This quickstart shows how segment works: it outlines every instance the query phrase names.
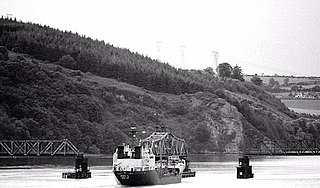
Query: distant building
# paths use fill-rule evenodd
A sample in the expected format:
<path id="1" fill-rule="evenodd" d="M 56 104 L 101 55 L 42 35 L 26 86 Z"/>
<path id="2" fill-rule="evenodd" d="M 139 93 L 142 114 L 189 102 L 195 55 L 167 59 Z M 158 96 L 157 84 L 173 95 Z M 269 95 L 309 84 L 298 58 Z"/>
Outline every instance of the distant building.
<path id="1" fill-rule="evenodd" d="M 302 92 L 297 92 L 299 93 L 295 93 L 294 97 L 297 98 L 306 98 L 305 94 Z"/>
<path id="2" fill-rule="evenodd" d="M 312 99 L 317 98 L 317 94 L 313 92 L 305 92 L 307 93 L 302 92 L 298 92 L 294 94 L 294 97 L 297 98 L 305 98 Z"/>

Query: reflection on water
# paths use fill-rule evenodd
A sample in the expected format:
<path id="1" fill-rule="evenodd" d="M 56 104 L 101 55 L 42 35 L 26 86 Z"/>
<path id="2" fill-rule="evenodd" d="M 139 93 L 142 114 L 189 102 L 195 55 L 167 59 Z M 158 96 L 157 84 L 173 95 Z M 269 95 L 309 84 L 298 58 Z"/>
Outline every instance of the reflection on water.
<path id="1" fill-rule="evenodd" d="M 40 166 L 73 166 L 74 164 L 75 156 L 65 156 L 67 157 L 61 156 L 28 156 L 8 157 L 2 157 L 4 156 L 0 157 L 0 167 L 3 166 L 24 166 L 28 165 L 35 166 L 33 165 Z M 111 166 L 112 164 L 112 156 L 110 155 L 85 155 L 85 157 L 89 158 L 89 161 L 90 165 L 95 166 Z"/>
<path id="2" fill-rule="evenodd" d="M 308 187 L 319 187 L 320 183 L 320 156 L 250 156 L 254 175 L 254 179 L 236 179 L 236 166 L 238 163 L 238 155 L 191 155 L 191 168 L 197 172 L 196 177 L 192 178 L 184 178 L 180 184 L 174 184 L 156 187 L 209 187 L 269 187 L 299 187 L 303 188 Z M 62 179 L 62 172 L 66 172 L 72 170 L 74 158 L 70 158 L 38 159 L 37 158 L 18 160 L 4 160 L 0 157 L 0 187 L 122 187 L 117 185 L 111 169 L 112 158 L 104 156 L 89 156 L 89 163 L 91 167 L 92 179 L 77 180 L 71 179 Z M 14 162 L 19 165 L 12 166 Z M 7 166 L 2 165 L 7 162 Z M 8 166 L 9 161 L 11 164 Z"/>

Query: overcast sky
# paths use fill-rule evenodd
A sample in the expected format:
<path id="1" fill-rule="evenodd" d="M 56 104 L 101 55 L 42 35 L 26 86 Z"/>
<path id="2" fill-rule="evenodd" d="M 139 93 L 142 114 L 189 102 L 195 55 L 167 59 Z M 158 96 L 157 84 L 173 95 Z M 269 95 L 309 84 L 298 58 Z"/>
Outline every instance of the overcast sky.
<path id="1" fill-rule="evenodd" d="M 208 1 L 196 0 L 192 1 L 184 0 L 116 0 L 112 1 L 106 0 L 24 0 L 0 0 L 0 14 L 5 16 L 11 14 L 19 20 L 48 25 L 54 28 L 71 31 L 121 47 L 143 54 L 155 59 L 157 58 L 176 67 L 182 67 L 190 69 L 202 69 L 215 66 L 213 55 L 212 51 L 217 51 L 219 55 L 219 63 L 227 62 L 233 66 L 237 64 L 242 67 L 244 73 L 250 74 L 261 73 L 267 74 L 320 76 L 320 0 L 212 0 Z M 180 46 L 185 46 L 182 54 Z"/>

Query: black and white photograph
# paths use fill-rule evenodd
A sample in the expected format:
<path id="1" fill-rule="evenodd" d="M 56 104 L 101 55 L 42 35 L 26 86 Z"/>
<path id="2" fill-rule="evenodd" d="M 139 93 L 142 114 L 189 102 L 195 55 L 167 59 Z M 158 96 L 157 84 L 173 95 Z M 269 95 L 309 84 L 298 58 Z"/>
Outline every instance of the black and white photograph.
<path id="1" fill-rule="evenodd" d="M 318 188 L 320 184 L 320 0 L 89 0 L 0 0 L 0 188 L 81 188 L 160 187 L 178 188 L 211 187 L 242 188 Z"/>

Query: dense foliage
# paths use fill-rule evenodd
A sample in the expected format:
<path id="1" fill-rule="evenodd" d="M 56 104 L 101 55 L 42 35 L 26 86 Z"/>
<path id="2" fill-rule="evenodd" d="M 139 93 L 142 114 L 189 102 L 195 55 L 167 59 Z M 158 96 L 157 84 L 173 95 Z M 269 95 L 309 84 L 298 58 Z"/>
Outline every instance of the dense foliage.
<path id="1" fill-rule="evenodd" d="M 111 153 L 117 145 L 123 142 L 130 142 L 130 126 L 136 126 L 141 134 L 141 130 L 145 130 L 148 135 L 161 123 L 165 123 L 166 127 L 181 137 L 185 138 L 192 152 L 213 151 L 219 147 L 223 148 L 223 143 L 216 145 L 210 138 L 210 130 L 202 123 L 205 117 L 204 110 L 200 108 L 192 109 L 189 103 L 190 99 L 182 97 L 176 99 L 174 103 L 165 96 L 155 99 L 145 90 L 109 79 L 104 79 L 88 73 L 66 69 L 58 65 L 46 64 L 42 61 L 11 53 L 10 61 L 1 61 L 0 68 L 0 113 L 0 139 L 60 139 L 69 138 L 82 152 L 99 153 Z M 207 100 L 211 99 L 210 94 Z"/>
<path id="2" fill-rule="evenodd" d="M 123 137 L 123 134 L 118 128 L 111 125 L 102 127 L 102 102 L 90 96 L 93 92 L 89 84 L 81 81 L 81 72 L 70 73 L 78 76 L 76 77 L 80 80 L 74 80 L 61 72 L 61 67 L 56 70 L 43 68 L 35 61 L 29 61 L 18 57 L 16 61 L 10 62 L 1 62 L 0 70 L 1 74 L 0 91 L 0 139 L 62 139 L 67 138 L 76 144 L 83 151 L 95 153 L 99 153 L 100 149 L 104 152 L 109 151 L 105 144 L 112 145 L 119 143 L 117 137 Z"/>
<path id="3" fill-rule="evenodd" d="M 231 78 L 236 79 L 242 81 L 244 81 L 243 75 L 241 67 L 237 65 L 234 67 L 233 67 L 228 63 L 225 62 L 218 65 L 217 69 L 218 75 L 221 78 Z"/>
<path id="4" fill-rule="evenodd" d="M 70 32 L 64 32 L 35 24 L 28 24 L 16 22 L 4 19 L 0 19 L 0 45 L 5 46 L 10 50 L 21 53 L 28 54 L 38 59 L 60 64 L 68 68 L 76 69 L 85 72 L 90 72 L 103 77 L 113 78 L 125 82 L 142 87 L 149 90 L 176 94 L 191 93 L 198 91 L 213 90 L 219 87 L 213 82 L 214 78 L 206 78 L 200 74 L 193 74 L 188 71 L 178 70 L 167 64 L 161 63 L 157 61 L 130 51 L 126 49 L 115 48 L 112 45 L 106 44 L 102 41 L 93 40 Z"/>
<path id="5" fill-rule="evenodd" d="M 257 85 L 261 86 L 263 81 L 262 80 L 258 75 L 254 75 L 251 79 L 250 81 L 256 85 Z"/>

